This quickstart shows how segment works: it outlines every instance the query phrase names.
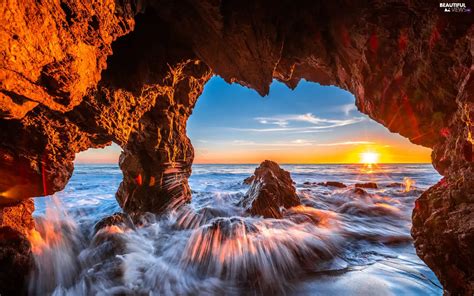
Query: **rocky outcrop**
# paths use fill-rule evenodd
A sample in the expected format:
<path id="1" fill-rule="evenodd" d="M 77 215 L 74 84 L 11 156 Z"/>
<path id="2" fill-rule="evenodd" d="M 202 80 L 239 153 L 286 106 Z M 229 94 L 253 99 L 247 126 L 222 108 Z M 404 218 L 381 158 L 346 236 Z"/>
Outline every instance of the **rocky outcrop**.
<path id="1" fill-rule="evenodd" d="M 162 211 L 189 201 L 190 193 L 187 182 L 193 157 L 192 147 L 185 131 L 186 121 L 211 71 L 230 82 L 237 82 L 255 89 L 262 95 L 267 93 L 272 79 L 277 79 L 294 88 L 300 79 L 338 86 L 354 93 L 358 109 L 389 129 L 433 150 L 433 165 L 446 179 L 422 195 L 414 211 L 413 234 L 418 253 L 437 274 L 445 288 L 453 294 L 472 294 L 474 268 L 465 264 L 472 256 L 471 225 L 474 219 L 469 210 L 473 204 L 472 182 L 474 133 L 472 60 L 473 36 L 472 15 L 468 13 L 444 13 L 437 3 L 422 1 L 305 1 L 297 5 L 292 1 L 153 1 L 89 1 L 67 0 L 48 2 L 7 0 L 0 11 L 0 126 L 0 206 L 10 206 L 30 197 L 50 194 L 64 188 L 72 173 L 75 153 L 94 147 L 103 147 L 113 141 L 122 147 L 121 167 L 125 177 L 116 197 L 126 211 Z"/>
<path id="2" fill-rule="evenodd" d="M 357 195 L 364 196 L 368 194 L 365 190 L 361 189 L 362 188 L 355 187 L 352 191 L 353 193 Z"/>
<path id="3" fill-rule="evenodd" d="M 175 206 L 191 199 L 187 182 L 193 157 L 193 149 L 186 135 L 185 125 L 197 98 L 211 73 L 208 67 L 197 59 L 193 52 L 182 46 L 179 40 L 172 40 L 170 31 L 151 12 L 137 16 L 134 32 L 113 45 L 114 57 L 108 59 L 108 70 L 103 72 L 101 81 L 83 97 L 81 102 L 70 111 L 60 112 L 41 103 L 21 119 L 0 119 L 3 128 L 0 134 L 0 156 L 4 161 L 0 162 L 0 204 L 8 205 L 24 198 L 51 194 L 64 188 L 72 173 L 75 154 L 92 147 L 104 147 L 113 141 L 122 146 L 121 168 L 124 172 L 124 180 L 117 194 L 117 199 L 126 211 L 158 211 L 167 206 Z M 156 38 L 148 38 L 152 31 Z M 125 8 L 115 7 L 121 11 Z"/>
<path id="4" fill-rule="evenodd" d="M 109 227 L 114 227 L 112 226 L 134 229 L 134 224 L 132 219 L 128 214 L 119 212 L 104 218 L 97 222 L 94 227 L 94 233 L 98 232 L 102 229 Z"/>
<path id="5" fill-rule="evenodd" d="M 282 209 L 287 209 L 301 204 L 300 200 L 296 193 L 290 173 L 280 168 L 278 164 L 272 161 L 266 160 L 254 171 L 254 177 L 250 186 L 250 187 L 241 203 L 241 204 L 249 214 L 257 216 L 262 216 L 266 218 L 282 218 L 283 216 Z"/>
<path id="6" fill-rule="evenodd" d="M 138 127 L 131 133 L 120 157 L 119 163 L 124 175 L 124 178 L 117 192 L 117 200 L 124 210 L 130 212 L 162 212 L 166 209 L 176 208 L 191 199 L 191 191 L 188 184 L 188 179 L 191 173 L 191 167 L 194 156 L 194 151 L 189 139 L 186 134 L 186 122 L 205 83 L 210 77 L 210 73 L 207 67 L 196 60 L 181 64 L 171 72 L 172 76 L 168 77 L 169 83 L 157 95 L 157 102 L 153 108 L 142 116 L 138 123 Z"/>
<path id="7" fill-rule="evenodd" d="M 423 193 L 416 202 L 413 217 L 412 235 L 415 240 L 418 254 L 437 275 L 449 295 L 472 295 L 474 291 L 474 186 L 474 166 L 470 152 L 474 143 L 472 139 L 474 128 L 472 118 L 474 118 L 474 105 L 472 101 L 472 94 L 474 90 L 474 82 L 472 77 L 466 86 L 471 90 L 465 89 L 457 99 L 460 108 L 457 115 L 450 124 L 450 136 L 442 144 L 435 146 L 432 156 L 436 167 L 445 176 L 440 182 Z"/>

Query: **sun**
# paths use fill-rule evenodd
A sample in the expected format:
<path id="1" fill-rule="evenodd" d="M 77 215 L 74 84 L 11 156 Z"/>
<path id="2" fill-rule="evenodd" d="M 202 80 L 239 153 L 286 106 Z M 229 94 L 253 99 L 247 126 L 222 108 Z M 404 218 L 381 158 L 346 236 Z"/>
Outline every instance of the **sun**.
<path id="1" fill-rule="evenodd" d="M 368 165 L 377 164 L 379 159 L 379 154 L 375 152 L 365 152 L 360 154 L 360 163 L 366 164 Z"/>

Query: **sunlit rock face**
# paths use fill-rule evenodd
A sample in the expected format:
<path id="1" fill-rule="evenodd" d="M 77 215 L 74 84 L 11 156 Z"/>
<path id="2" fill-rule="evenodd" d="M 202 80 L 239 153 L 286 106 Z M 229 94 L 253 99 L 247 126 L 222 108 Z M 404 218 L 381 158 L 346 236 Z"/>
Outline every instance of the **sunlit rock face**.
<path id="1" fill-rule="evenodd" d="M 34 221 L 32 217 L 32 214 L 35 208 L 34 203 L 32 199 L 27 199 L 13 206 L 0 208 L 0 227 L 7 226 L 17 231 L 22 233 L 24 235 L 28 234 L 29 230 L 34 229 Z"/>
<path id="2" fill-rule="evenodd" d="M 93 4 L 79 1 L 58 1 L 39 4 L 37 1 L 17 1 L 13 0 L 2 3 L 1 15 L 0 72 L 0 123 L 2 127 L 0 134 L 0 205 L 12 204 L 16 200 L 28 197 L 51 194 L 64 188 L 72 172 L 74 154 L 89 147 L 100 147 L 111 139 L 105 139 L 95 133 L 89 134 L 81 129 L 67 117 L 67 113 L 86 100 L 89 95 L 96 90 L 102 71 L 107 66 L 106 61 L 108 55 L 112 53 L 112 42 L 117 38 L 131 31 L 134 26 L 134 15 L 139 8 L 131 3 L 117 4 L 111 0 Z"/>
<path id="3" fill-rule="evenodd" d="M 418 253 L 436 273 L 447 291 L 453 294 L 473 294 L 472 234 L 473 178 L 473 100 L 474 84 L 472 76 L 473 28 L 472 15 L 465 13 L 444 13 L 437 5 L 423 1 L 308 1 L 296 3 L 292 1 L 134 1 L 78 1 L 44 2 L 7 0 L 1 12 L 0 84 L 0 205 L 8 206 L 30 197 L 50 194 L 64 188 L 72 173 L 75 153 L 115 142 L 123 148 L 120 165 L 125 175 L 117 194 L 118 201 L 126 211 L 149 211 L 160 212 L 189 200 L 190 194 L 187 182 L 193 157 L 192 146 L 185 134 L 186 121 L 211 71 L 230 82 L 238 82 L 266 95 L 273 78 L 295 87 L 300 79 L 339 86 L 354 93 L 359 110 L 415 143 L 433 148 L 433 164 L 445 178 L 421 197 L 414 211 L 413 234 Z"/>
<path id="4" fill-rule="evenodd" d="M 282 218 L 283 216 L 282 210 L 301 205 L 300 199 L 297 195 L 290 173 L 279 167 L 279 165 L 273 161 L 265 160 L 255 171 L 254 176 L 249 189 L 244 198 L 241 202 L 243 206 L 251 215 L 260 216 L 267 218 Z"/>

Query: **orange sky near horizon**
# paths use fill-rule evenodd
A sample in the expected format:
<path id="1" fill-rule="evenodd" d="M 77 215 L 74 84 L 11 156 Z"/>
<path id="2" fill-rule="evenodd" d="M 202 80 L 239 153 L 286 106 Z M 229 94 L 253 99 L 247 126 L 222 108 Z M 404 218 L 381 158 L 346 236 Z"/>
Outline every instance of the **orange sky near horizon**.
<path id="1" fill-rule="evenodd" d="M 406 143 L 391 143 L 375 142 L 375 144 L 352 144 L 341 142 L 341 145 L 319 146 L 316 148 L 311 145 L 303 146 L 283 146 L 273 147 L 264 145 L 256 148 L 251 145 L 241 145 L 230 147 L 223 149 L 217 146 L 213 149 L 208 148 L 204 149 L 195 148 L 194 164 L 236 164 L 253 163 L 257 164 L 266 159 L 272 160 L 279 163 L 296 164 L 304 164 L 333 163 L 337 164 L 346 163 L 361 163 L 361 154 L 367 152 L 373 152 L 379 155 L 378 163 L 431 163 L 431 149 L 413 144 L 406 140 Z M 121 148 L 114 144 L 113 145 L 102 149 L 90 149 L 87 151 L 76 155 L 76 163 L 90 163 L 103 164 L 118 163 Z"/>
<path id="2" fill-rule="evenodd" d="M 393 146 L 385 144 L 373 144 L 347 145 L 343 144 L 339 146 L 319 147 L 316 149 L 310 146 L 302 147 L 284 147 L 276 149 L 266 148 L 250 151 L 243 146 L 242 149 L 231 149 L 226 152 L 219 149 L 213 150 L 209 149 L 196 151 L 194 163 L 199 164 L 228 164 L 259 163 L 266 159 L 272 160 L 279 163 L 296 164 L 328 164 L 333 163 L 337 164 L 358 163 L 362 163 L 362 153 L 371 152 L 378 154 L 378 163 L 431 163 L 431 149 L 409 143 L 402 145 Z"/>

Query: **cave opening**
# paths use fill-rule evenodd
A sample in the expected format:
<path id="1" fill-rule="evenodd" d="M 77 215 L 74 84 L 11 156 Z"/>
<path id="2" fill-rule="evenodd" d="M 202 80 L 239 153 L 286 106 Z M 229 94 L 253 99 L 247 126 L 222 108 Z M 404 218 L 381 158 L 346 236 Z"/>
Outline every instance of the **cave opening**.
<path id="1" fill-rule="evenodd" d="M 94 223 L 106 216 L 116 212 L 120 212 L 121 209 L 116 200 L 115 193 L 122 179 L 122 173 L 119 168 L 118 161 L 120 155 L 121 149 L 117 144 L 113 143 L 103 148 L 91 148 L 77 154 L 75 160 L 74 167 L 74 172 L 65 188 L 51 196 L 38 197 L 34 199 L 35 205 L 34 217 L 48 218 L 49 213 L 46 212 L 53 210 L 57 215 L 60 211 L 70 219 L 80 221 L 84 221 L 88 224 Z"/>
<path id="2" fill-rule="evenodd" d="M 263 98 L 253 90 L 237 84 L 228 84 L 218 76 L 214 76 L 206 85 L 187 123 L 187 133 L 191 140 L 195 151 L 194 164 L 257 164 L 266 159 L 271 159 L 279 163 L 292 164 L 337 163 L 341 164 L 362 163 L 367 161 L 364 157 L 377 157 L 372 162 L 383 163 L 430 163 L 431 149 L 413 144 L 408 139 L 392 132 L 366 115 L 358 111 L 352 94 L 335 86 L 326 86 L 303 80 L 292 90 L 282 83 L 275 80 L 271 85 L 269 94 Z"/>

